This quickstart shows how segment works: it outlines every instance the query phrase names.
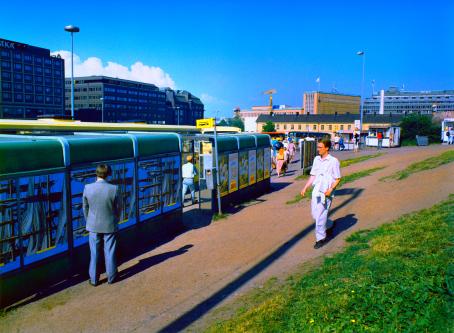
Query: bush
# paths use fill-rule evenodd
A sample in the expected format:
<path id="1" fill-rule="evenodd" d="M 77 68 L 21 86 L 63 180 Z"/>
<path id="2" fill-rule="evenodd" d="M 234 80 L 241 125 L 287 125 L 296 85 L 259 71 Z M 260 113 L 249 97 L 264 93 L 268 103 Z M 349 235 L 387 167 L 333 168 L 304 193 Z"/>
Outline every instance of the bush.
<path id="1" fill-rule="evenodd" d="M 436 123 L 432 120 L 432 116 L 415 114 L 411 114 L 404 117 L 401 122 L 400 125 L 402 131 L 401 136 L 402 146 L 411 145 L 416 145 L 416 135 L 425 136 L 429 137 L 429 143 L 436 143 L 440 142 L 440 133 L 441 129 L 440 124 Z"/>

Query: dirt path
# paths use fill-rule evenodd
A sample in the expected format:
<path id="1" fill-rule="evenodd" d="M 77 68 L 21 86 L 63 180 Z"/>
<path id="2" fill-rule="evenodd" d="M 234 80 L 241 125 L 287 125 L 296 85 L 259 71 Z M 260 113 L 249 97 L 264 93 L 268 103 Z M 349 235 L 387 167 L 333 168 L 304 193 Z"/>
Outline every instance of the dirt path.
<path id="1" fill-rule="evenodd" d="M 379 178 L 393 173 L 416 161 L 437 155 L 452 147 L 437 145 L 426 147 L 415 147 L 386 150 L 382 156 L 344 168 L 342 172 L 346 174 L 378 166 L 386 167 L 369 176 L 348 184 L 338 191 L 333 206 L 331 219 L 336 221 L 336 237 L 320 250 L 313 250 L 314 235 L 308 200 L 286 206 L 285 201 L 292 199 L 301 189 L 303 182 L 294 180 L 295 174 L 273 180 L 274 186 L 281 189 L 264 196 L 227 218 L 204 227 L 190 230 L 171 241 L 148 252 L 122 265 L 119 270 L 135 269 L 136 273 L 114 285 L 103 284 L 95 289 L 84 282 L 10 312 L 1 318 L 0 332 L 145 332 L 189 330 L 197 331 L 210 320 L 213 310 L 274 276 L 285 276 L 291 273 L 304 262 L 337 251 L 345 245 L 344 239 L 355 230 L 376 227 L 401 215 L 432 206 L 454 192 L 453 163 L 412 175 L 403 181 L 379 182 Z M 349 152 L 334 152 L 339 158 L 344 159 L 354 155 Z M 374 150 L 360 153 L 372 154 Z"/>

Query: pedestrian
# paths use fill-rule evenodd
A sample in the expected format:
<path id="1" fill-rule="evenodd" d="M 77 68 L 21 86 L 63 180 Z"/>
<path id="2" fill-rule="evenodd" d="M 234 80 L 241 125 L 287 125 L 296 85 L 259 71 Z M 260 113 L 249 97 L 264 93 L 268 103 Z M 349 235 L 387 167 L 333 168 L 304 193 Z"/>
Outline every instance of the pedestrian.
<path id="1" fill-rule="evenodd" d="M 340 136 L 339 141 L 339 148 L 342 152 L 345 148 L 343 136 Z"/>
<path id="2" fill-rule="evenodd" d="M 389 147 L 393 147 L 394 145 L 394 136 L 393 129 L 391 129 L 389 135 Z"/>
<path id="3" fill-rule="evenodd" d="M 450 144 L 454 144 L 454 130 L 452 129 L 448 132 L 450 133 L 450 138 L 449 136 L 450 140 Z"/>
<path id="4" fill-rule="evenodd" d="M 276 160 L 276 169 L 278 177 L 280 177 L 283 170 L 285 158 L 285 151 L 283 147 L 281 148 L 280 148 L 277 154 Z"/>
<path id="5" fill-rule="evenodd" d="M 358 152 L 359 148 L 359 146 L 360 136 L 358 131 L 355 131 L 354 134 L 354 152 Z"/>
<path id="6" fill-rule="evenodd" d="M 121 210 L 119 188 L 115 185 L 111 184 L 107 181 L 107 177 L 111 175 L 111 168 L 105 164 L 99 164 L 96 169 L 96 173 L 97 179 L 95 183 L 85 185 L 83 193 L 83 211 L 86 222 L 86 229 L 89 233 L 90 260 L 89 269 L 89 284 L 96 287 L 99 283 L 100 272 L 98 266 L 98 261 L 101 250 L 101 243 L 104 242 L 104 252 L 107 280 L 110 285 L 117 280 L 116 243 L 116 234 Z"/>
<path id="7" fill-rule="evenodd" d="M 313 248 L 317 249 L 323 246 L 327 242 L 326 227 L 330 207 L 332 202 L 334 189 L 338 186 L 341 179 L 340 166 L 339 160 L 328 153 L 331 147 L 331 141 L 328 139 L 322 139 L 318 141 L 317 148 L 319 156 L 314 159 L 309 179 L 301 191 L 301 195 L 304 197 L 308 188 L 313 185 L 311 208 L 312 216 L 315 221 L 315 228 L 316 242 Z"/>
<path id="8" fill-rule="evenodd" d="M 339 148 L 339 141 L 340 139 L 338 134 L 336 132 L 334 139 L 334 148 L 335 150 L 339 150 L 340 146 Z"/>
<path id="9" fill-rule="evenodd" d="M 377 150 L 381 150 L 382 146 L 383 138 L 383 133 L 380 131 L 378 131 L 377 134 Z"/>
<path id="10" fill-rule="evenodd" d="M 191 195 L 192 204 L 196 204 L 195 195 L 194 178 L 197 174 L 197 170 L 192 162 L 193 158 L 191 155 L 188 155 L 186 159 L 187 159 L 187 162 L 183 165 L 182 170 L 183 185 L 182 186 L 182 204 L 184 207 L 184 202 L 186 193 L 189 188 Z"/>
<path id="11" fill-rule="evenodd" d="M 288 151 L 289 153 L 289 163 L 291 163 L 295 155 L 296 151 L 296 147 L 292 139 L 289 139 Z"/>

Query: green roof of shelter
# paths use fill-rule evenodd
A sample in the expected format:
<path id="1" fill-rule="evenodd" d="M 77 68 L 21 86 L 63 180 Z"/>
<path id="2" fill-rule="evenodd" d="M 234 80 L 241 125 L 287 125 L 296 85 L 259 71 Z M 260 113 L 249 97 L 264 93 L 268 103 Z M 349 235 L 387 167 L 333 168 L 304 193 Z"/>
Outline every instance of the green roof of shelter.
<path id="1" fill-rule="evenodd" d="M 65 136 L 65 139 L 68 141 L 70 154 L 70 165 L 86 163 L 130 158 L 134 158 L 133 145 L 131 138 L 124 136 L 92 135 L 82 136 L 84 135 L 76 136 Z"/>
<path id="2" fill-rule="evenodd" d="M 167 133 L 134 134 L 133 133 L 129 134 L 136 137 L 138 142 L 138 157 L 150 156 L 169 153 L 180 153 L 180 143 L 179 138 L 177 134 Z"/>
<path id="3" fill-rule="evenodd" d="M 238 151 L 238 144 L 237 140 L 234 136 L 226 135 L 218 135 L 217 138 L 218 147 L 217 149 L 219 153 L 221 153 L 227 151 Z"/>
<path id="4" fill-rule="evenodd" d="M 239 145 L 240 149 L 251 148 L 255 148 L 256 146 L 255 138 L 253 136 L 249 135 L 242 134 L 240 135 L 235 135 L 235 137 L 237 137 L 239 141 Z"/>
<path id="5" fill-rule="evenodd" d="M 37 140 L 29 138 L 0 138 L 0 175 L 24 172 L 64 167 L 63 150 L 62 145 L 58 141 L 41 139 Z"/>
<path id="6" fill-rule="evenodd" d="M 270 147 L 271 143 L 270 142 L 270 136 L 267 134 L 252 133 L 249 135 L 252 135 L 256 137 L 257 139 L 257 147 Z"/>

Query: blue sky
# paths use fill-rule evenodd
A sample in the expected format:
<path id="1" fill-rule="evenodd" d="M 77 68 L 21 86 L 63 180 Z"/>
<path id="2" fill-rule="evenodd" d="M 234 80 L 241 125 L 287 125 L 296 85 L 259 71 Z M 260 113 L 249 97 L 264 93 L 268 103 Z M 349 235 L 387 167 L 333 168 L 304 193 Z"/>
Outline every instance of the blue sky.
<path id="1" fill-rule="evenodd" d="M 79 58 L 78 70 L 85 74 L 96 70 L 117 77 L 139 78 L 178 89 L 185 89 L 202 98 L 206 107 L 206 116 L 230 116 L 236 105 L 245 110 L 255 105 L 267 105 L 267 97 L 261 93 L 270 88 L 277 88 L 274 103 L 301 106 L 303 92 L 317 90 L 316 78 L 320 77 L 322 91 L 330 91 L 335 87 L 339 93 L 360 94 L 362 63 L 356 52 L 363 49 L 366 53 L 365 95 L 370 96 L 372 89 L 371 81 L 375 79 L 375 90 L 387 88 L 392 85 L 411 90 L 431 90 L 454 89 L 454 1 L 361 1 L 224 1 L 40 1 L 19 3 L 5 0 L 2 4 L 2 18 L 0 22 L 0 38 L 7 39 L 47 48 L 53 51 L 70 51 L 70 36 L 62 30 L 65 25 L 72 24 L 79 26 L 82 31 L 75 36 L 75 53 Z"/>

